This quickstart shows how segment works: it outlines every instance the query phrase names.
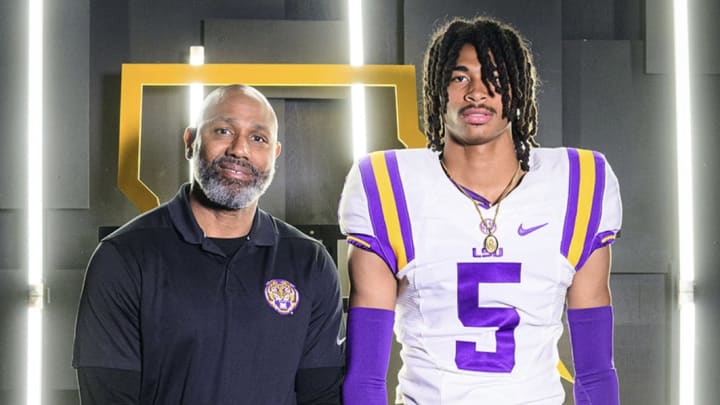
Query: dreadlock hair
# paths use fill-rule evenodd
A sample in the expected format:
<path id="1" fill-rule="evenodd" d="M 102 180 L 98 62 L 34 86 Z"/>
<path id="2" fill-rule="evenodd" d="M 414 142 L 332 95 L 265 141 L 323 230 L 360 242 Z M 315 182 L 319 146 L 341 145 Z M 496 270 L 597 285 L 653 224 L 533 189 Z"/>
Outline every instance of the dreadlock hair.
<path id="1" fill-rule="evenodd" d="M 471 20 L 455 18 L 441 26 L 432 36 L 424 61 L 423 92 L 423 103 L 425 130 L 429 148 L 442 152 L 445 141 L 444 115 L 447 110 L 448 95 L 447 90 L 452 72 L 462 47 L 467 44 L 474 45 L 482 70 L 482 81 L 492 94 L 493 88 L 500 93 L 503 107 L 502 116 L 512 123 L 512 134 L 517 157 L 523 170 L 529 171 L 529 149 L 540 145 L 533 139 L 537 131 L 537 104 L 536 97 L 537 77 L 528 43 L 512 26 L 496 20 L 485 17 L 478 17 Z M 494 81 L 490 87 L 490 77 Z"/>

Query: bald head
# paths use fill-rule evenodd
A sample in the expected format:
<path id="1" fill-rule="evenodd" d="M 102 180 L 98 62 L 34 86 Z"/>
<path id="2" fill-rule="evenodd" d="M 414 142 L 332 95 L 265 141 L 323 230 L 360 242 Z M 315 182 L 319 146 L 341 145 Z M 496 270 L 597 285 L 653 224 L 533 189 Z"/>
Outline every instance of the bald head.
<path id="1" fill-rule="evenodd" d="M 196 127 L 201 128 L 204 123 L 214 118 L 218 106 L 237 96 L 241 96 L 256 100 L 265 106 L 270 114 L 274 125 L 272 129 L 272 133 L 277 133 L 278 124 L 275 112 L 272 106 L 263 94 L 253 87 L 240 84 L 234 84 L 217 88 L 208 94 L 205 98 L 200 112 L 200 116 L 196 118 Z"/>

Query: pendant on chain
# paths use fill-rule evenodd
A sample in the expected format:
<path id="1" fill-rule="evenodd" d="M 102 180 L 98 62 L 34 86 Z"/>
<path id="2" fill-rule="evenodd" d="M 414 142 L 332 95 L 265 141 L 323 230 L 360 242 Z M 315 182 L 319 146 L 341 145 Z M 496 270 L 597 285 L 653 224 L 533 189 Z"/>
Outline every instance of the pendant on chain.
<path id="1" fill-rule="evenodd" d="M 484 247 L 487 252 L 492 254 L 496 252 L 498 248 L 499 244 L 499 243 L 496 237 L 492 234 L 488 234 L 485 238 L 483 243 Z"/>
<path id="2" fill-rule="evenodd" d="M 496 231 L 497 227 L 496 223 L 495 223 L 494 219 L 490 218 L 483 218 L 481 222 L 480 223 L 480 231 L 485 234 L 492 234 Z"/>

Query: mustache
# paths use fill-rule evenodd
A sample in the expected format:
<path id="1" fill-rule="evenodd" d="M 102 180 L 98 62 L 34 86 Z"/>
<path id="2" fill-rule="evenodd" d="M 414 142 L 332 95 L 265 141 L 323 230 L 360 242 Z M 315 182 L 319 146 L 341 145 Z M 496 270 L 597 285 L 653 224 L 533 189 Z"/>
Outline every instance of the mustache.
<path id="1" fill-rule="evenodd" d="M 221 156 L 213 161 L 212 165 L 214 168 L 218 168 L 224 164 L 230 164 L 240 166 L 250 170 L 253 176 L 260 176 L 261 172 L 251 163 L 246 159 L 235 158 L 230 156 Z"/>
<path id="2" fill-rule="evenodd" d="M 459 112 L 460 115 L 464 114 L 467 110 L 475 108 L 480 108 L 485 109 L 489 111 L 494 114 L 497 114 L 497 110 L 492 107 L 484 104 L 480 104 L 474 105 L 476 104 L 471 104 L 462 108 Z"/>

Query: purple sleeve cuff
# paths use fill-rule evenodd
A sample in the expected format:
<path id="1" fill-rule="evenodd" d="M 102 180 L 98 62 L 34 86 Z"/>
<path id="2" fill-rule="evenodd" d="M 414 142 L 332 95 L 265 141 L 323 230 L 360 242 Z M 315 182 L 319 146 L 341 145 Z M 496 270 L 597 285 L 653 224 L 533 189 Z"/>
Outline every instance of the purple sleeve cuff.
<path id="1" fill-rule="evenodd" d="M 394 312 L 389 310 L 359 307 L 351 307 L 348 313 L 347 348 L 347 373 L 343 386 L 343 400 L 345 405 L 387 405 L 387 398 L 386 378 L 389 362 L 393 332 Z"/>
<path id="2" fill-rule="evenodd" d="M 397 273 L 397 261 L 392 250 L 388 248 L 383 248 L 382 244 L 376 238 L 369 235 L 357 234 L 347 235 L 347 242 L 354 246 L 374 253 L 378 256 L 385 262 L 394 275 Z"/>

